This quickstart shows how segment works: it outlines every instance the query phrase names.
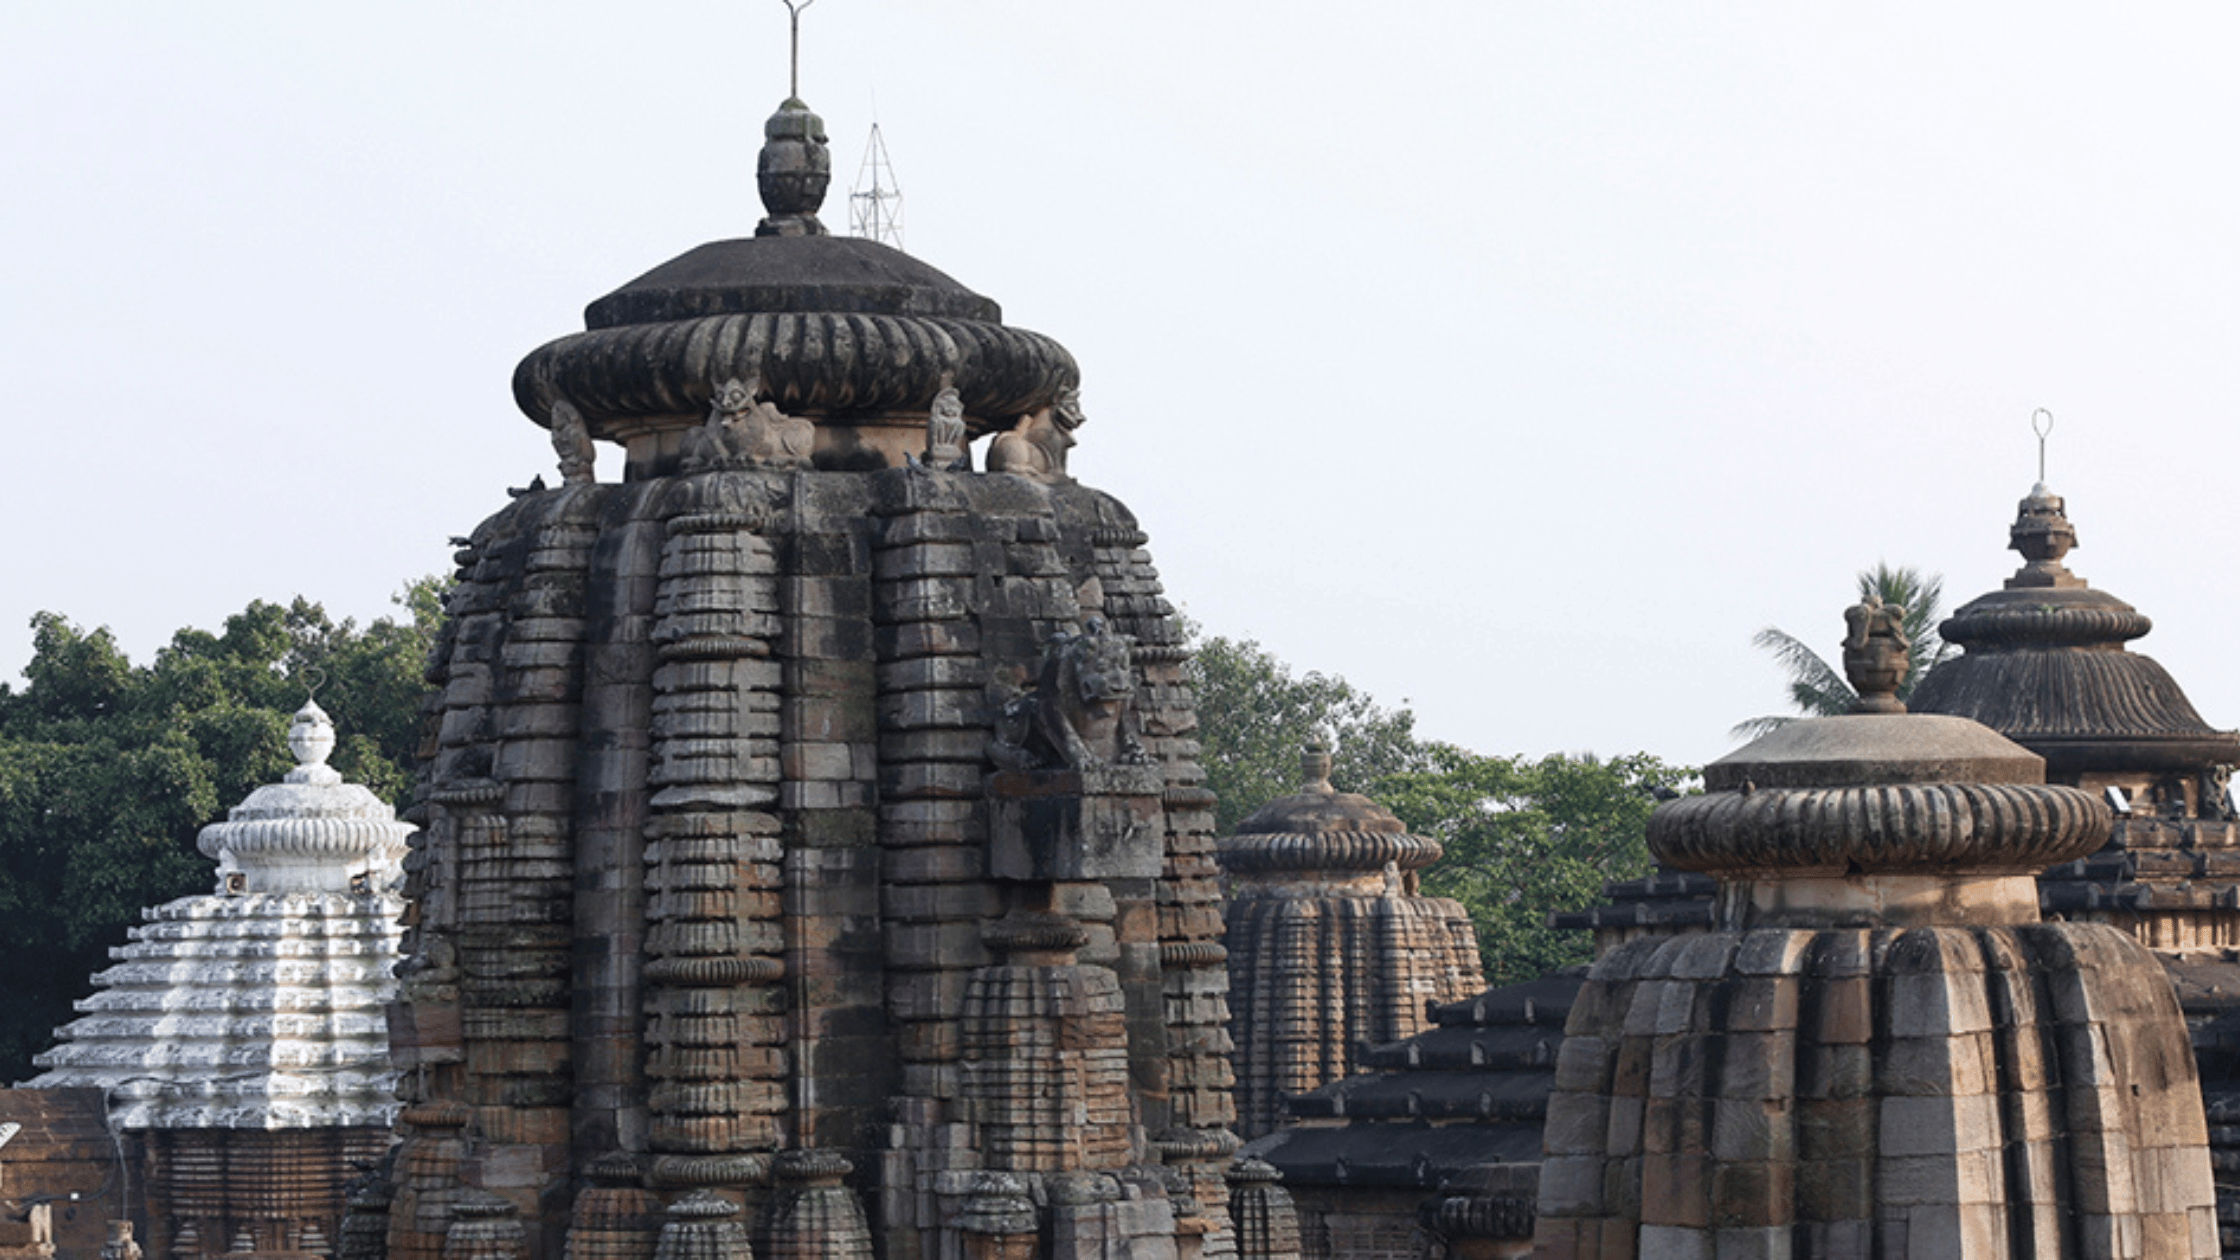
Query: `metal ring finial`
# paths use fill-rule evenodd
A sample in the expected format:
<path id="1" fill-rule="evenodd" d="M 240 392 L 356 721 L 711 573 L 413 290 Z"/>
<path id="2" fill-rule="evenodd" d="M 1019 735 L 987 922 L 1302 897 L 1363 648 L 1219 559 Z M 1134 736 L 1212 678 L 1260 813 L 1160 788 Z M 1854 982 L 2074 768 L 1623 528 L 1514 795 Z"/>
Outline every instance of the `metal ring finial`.
<path id="1" fill-rule="evenodd" d="M 2045 466 L 2046 440 L 2053 426 L 2053 415 L 2049 409 L 2039 407 L 2032 412 L 2031 427 L 2038 439 L 2038 481 L 2042 484 L 2045 480 Z"/>

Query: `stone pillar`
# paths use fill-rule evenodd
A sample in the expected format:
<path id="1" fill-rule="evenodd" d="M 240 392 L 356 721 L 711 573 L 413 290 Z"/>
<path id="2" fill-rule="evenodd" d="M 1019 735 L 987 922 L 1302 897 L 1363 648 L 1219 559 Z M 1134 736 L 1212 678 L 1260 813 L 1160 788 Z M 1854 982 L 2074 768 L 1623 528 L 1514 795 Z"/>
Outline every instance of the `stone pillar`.
<path id="1" fill-rule="evenodd" d="M 590 580 L 580 595 L 584 644 L 575 729 L 572 1049 L 575 1086 L 571 1119 L 571 1151 L 580 1174 L 614 1152 L 645 1152 L 649 1138 L 642 1030 L 644 1020 L 646 943 L 646 841 L 656 587 L 665 529 L 654 513 L 660 497 L 641 486 L 602 487 L 601 531 L 591 553 Z"/>
<path id="2" fill-rule="evenodd" d="M 934 1196 L 947 1179 L 978 1167 L 966 1130 L 950 1112 L 960 1093 L 958 1013 L 964 1006 L 968 976 L 989 957 L 979 938 L 983 921 L 1001 910 L 997 895 L 986 879 L 986 811 L 977 789 L 987 741 L 983 626 L 976 613 L 973 525 L 964 499 L 946 474 L 880 473 L 877 509 L 882 515 L 873 543 L 873 605 L 882 783 L 878 827 L 883 873 L 881 896 L 887 936 L 884 964 L 887 1014 L 894 1030 L 899 1079 L 888 1152 L 882 1156 L 882 1229 L 892 1260 L 932 1255 L 929 1234 L 941 1224 Z M 960 773 L 972 782 L 964 791 L 955 790 Z"/>
<path id="3" fill-rule="evenodd" d="M 779 711 L 785 856 L 784 895 L 793 1143 L 803 1147 L 859 1144 L 883 1122 L 883 1102 L 894 1093 L 899 1069 L 876 1023 L 862 1017 L 887 1001 L 879 933 L 881 857 L 878 841 L 878 683 L 872 624 L 874 522 L 866 520 L 870 496 L 859 478 L 796 471 L 785 475 L 787 509 L 781 551 L 781 631 L 778 644 L 785 696 Z"/>

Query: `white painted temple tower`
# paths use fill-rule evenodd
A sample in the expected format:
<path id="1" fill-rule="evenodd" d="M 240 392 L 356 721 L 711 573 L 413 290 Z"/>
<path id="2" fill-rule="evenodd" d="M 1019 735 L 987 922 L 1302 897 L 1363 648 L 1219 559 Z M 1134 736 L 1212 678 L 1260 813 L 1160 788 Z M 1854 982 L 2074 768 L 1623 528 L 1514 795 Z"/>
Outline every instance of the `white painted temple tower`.
<path id="1" fill-rule="evenodd" d="M 295 714 L 288 741 L 299 763 L 280 783 L 263 786 L 199 836 L 198 848 L 218 862 L 216 890 L 151 909 L 78 1007 L 82 1016 L 59 1030 L 60 1044 L 34 1061 L 47 1070 L 28 1084 L 35 1088 L 98 1086 L 109 1093 L 112 1125 L 138 1139 L 145 1154 L 151 1256 L 285 1250 L 332 1254 L 344 1183 L 386 1150 L 398 1104 L 388 1050 L 384 1008 L 394 997 L 404 903 L 398 892 L 408 826 L 372 792 L 324 764 L 335 744 L 334 727 L 314 702 Z"/>

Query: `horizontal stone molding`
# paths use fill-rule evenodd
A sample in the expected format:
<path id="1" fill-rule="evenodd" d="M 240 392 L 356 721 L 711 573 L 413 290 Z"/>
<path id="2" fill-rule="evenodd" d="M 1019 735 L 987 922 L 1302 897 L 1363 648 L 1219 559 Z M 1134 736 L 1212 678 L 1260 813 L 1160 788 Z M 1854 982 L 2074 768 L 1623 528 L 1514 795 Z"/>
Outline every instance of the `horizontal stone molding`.
<path id="1" fill-rule="evenodd" d="M 1344 831 L 1313 834 L 1244 834 L 1222 840 L 1219 849 L 1219 862 L 1232 874 L 1329 870 L 1379 871 L 1389 863 L 1408 871 L 1432 865 L 1444 854 L 1437 841 L 1405 833 Z"/>
<path id="2" fill-rule="evenodd" d="M 1662 861 L 1684 870 L 1741 877 L 1769 873 L 1863 873 L 1953 871 L 2034 873 L 2048 866 L 2081 858 L 2103 844 L 2113 820 L 2095 796 L 2072 788 L 2045 785 L 1928 783 L 1839 788 L 1776 788 L 1708 793 L 1665 803 L 1650 817 L 1649 847 Z"/>
<path id="3" fill-rule="evenodd" d="M 1063 345 L 1039 333 L 970 319 L 847 313 L 725 314 L 596 330 L 555 340 L 527 356 L 515 371 L 515 400 L 532 419 L 549 427 L 552 401 L 563 397 L 580 410 L 593 437 L 605 437 L 650 417 L 688 417 L 696 424 L 709 410 L 714 388 L 725 380 L 759 377 L 770 400 L 789 416 L 927 410 L 947 379 L 953 379 L 975 434 L 992 431 L 1012 418 L 1055 403 L 1064 390 L 1079 384 L 1079 369 Z"/>

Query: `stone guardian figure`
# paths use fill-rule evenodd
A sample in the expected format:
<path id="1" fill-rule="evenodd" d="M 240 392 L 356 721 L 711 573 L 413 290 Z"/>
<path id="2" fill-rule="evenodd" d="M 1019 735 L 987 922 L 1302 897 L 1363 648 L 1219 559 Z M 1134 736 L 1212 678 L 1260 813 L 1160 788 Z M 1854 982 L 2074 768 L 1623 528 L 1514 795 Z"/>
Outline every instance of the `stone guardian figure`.
<path id="1" fill-rule="evenodd" d="M 1054 403 L 1022 416 L 1013 429 L 996 437 L 989 450 L 988 469 L 995 472 L 1008 472 L 1046 483 L 1067 479 L 1066 452 L 1077 443 L 1073 433 L 1085 422 L 1077 388 L 1067 387 Z"/>

